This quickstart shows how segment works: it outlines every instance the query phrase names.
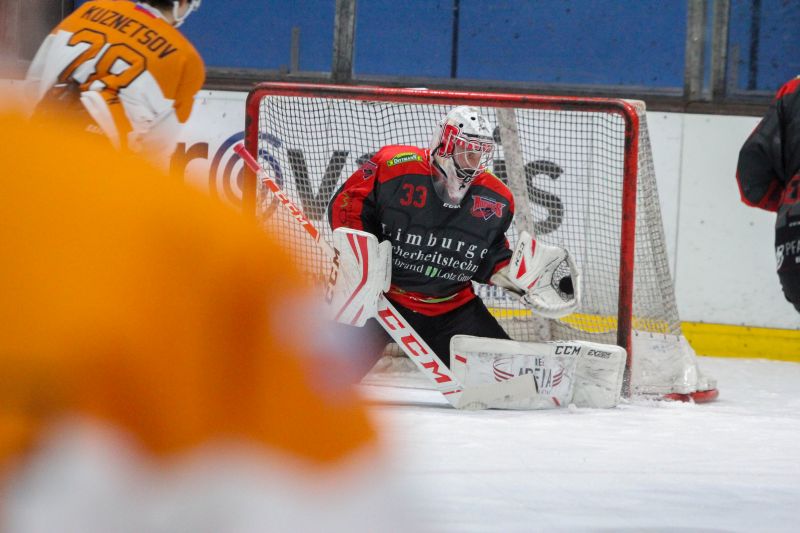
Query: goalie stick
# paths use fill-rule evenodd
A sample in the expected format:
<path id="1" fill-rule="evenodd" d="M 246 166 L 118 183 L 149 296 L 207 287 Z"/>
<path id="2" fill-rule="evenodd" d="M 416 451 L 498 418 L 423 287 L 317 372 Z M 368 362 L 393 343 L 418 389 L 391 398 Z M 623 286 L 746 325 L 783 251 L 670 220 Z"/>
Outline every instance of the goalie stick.
<path id="1" fill-rule="evenodd" d="M 391 337 L 424 375 L 431 380 L 452 406 L 461 409 L 484 409 L 494 407 L 501 408 L 507 405 L 514 405 L 537 394 L 532 374 L 521 375 L 498 383 L 490 383 L 465 389 L 460 381 L 424 341 L 384 295 L 381 295 L 378 301 L 376 319 Z M 296 222 L 303 227 L 323 252 L 331 259 L 334 269 L 338 268 L 338 251 L 323 238 L 320 232 L 297 205 L 288 197 L 275 180 L 271 178 L 242 143 L 238 143 L 233 149 L 257 176 L 261 183 L 271 191 Z M 334 271 L 329 279 L 335 279 Z"/>

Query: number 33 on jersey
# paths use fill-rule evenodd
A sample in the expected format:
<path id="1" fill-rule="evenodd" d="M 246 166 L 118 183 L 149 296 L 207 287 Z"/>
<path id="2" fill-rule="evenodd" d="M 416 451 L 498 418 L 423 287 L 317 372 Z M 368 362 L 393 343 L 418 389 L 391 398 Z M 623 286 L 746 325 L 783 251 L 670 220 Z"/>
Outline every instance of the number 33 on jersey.
<path id="1" fill-rule="evenodd" d="M 90 117 L 115 146 L 152 151 L 172 150 L 181 125 L 190 117 L 194 96 L 204 83 L 205 69 L 199 54 L 186 38 L 148 5 L 125 1 L 99 0 L 86 3 L 61 22 L 44 41 L 32 63 L 27 78 L 35 86 L 31 91 L 39 102 L 55 87 L 73 87 Z"/>

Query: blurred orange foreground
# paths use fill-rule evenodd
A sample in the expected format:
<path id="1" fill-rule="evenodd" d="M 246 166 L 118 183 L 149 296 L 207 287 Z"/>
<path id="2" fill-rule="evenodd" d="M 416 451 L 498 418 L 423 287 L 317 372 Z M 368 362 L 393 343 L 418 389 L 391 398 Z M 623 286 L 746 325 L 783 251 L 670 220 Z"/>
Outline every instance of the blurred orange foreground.
<path id="1" fill-rule="evenodd" d="M 290 458 L 303 468 L 320 470 L 376 451 L 375 434 L 362 405 L 350 389 L 323 391 L 310 377 L 315 354 L 311 353 L 319 327 L 312 298 L 306 297 L 281 248 L 236 213 L 168 179 L 140 160 L 113 151 L 62 124 L 32 126 L 16 115 L 0 114 L 0 355 L 0 462 L 6 475 L 22 470 L 52 426 L 74 418 L 87 419 L 126 435 L 142 456 L 162 464 L 213 443 L 238 443 L 253 451 Z"/>

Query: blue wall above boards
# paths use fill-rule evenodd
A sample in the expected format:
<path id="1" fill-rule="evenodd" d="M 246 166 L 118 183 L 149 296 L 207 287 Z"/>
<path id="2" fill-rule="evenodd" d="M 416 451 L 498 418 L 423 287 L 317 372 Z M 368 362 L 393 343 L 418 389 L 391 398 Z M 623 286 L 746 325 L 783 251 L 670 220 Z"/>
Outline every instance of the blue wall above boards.
<path id="1" fill-rule="evenodd" d="M 461 27 L 459 43 L 459 77 L 488 80 L 497 79 L 530 82 L 667 87 L 683 87 L 687 8 L 684 1 L 643 0 L 633 1 L 605 0 L 539 0 L 535 2 L 461 0 Z"/>
<path id="2" fill-rule="evenodd" d="M 417 77 L 450 77 L 452 53 L 453 11 L 453 0 L 413 0 L 404 2 L 402 8 L 398 8 L 398 3 L 386 0 L 359 1 L 356 12 L 356 29 L 354 59 L 354 75 L 412 76 Z"/>
<path id="3" fill-rule="evenodd" d="M 281 70 L 290 68 L 292 28 L 296 26 L 300 30 L 298 63 L 300 70 L 330 72 L 332 63 L 335 4 L 333 0 L 240 0 L 206 0 L 198 11 L 189 17 L 181 29 L 198 50 L 208 67 L 237 68 L 250 68 L 272 70 Z M 76 4 L 80 5 L 92 0 L 79 0 Z"/>
<path id="4" fill-rule="evenodd" d="M 683 88 L 688 0 L 404 0 L 357 0 L 353 66 L 355 77 L 366 76 L 452 78 L 487 81 L 622 86 L 664 89 Z M 331 72 L 336 0 L 206 0 L 198 13 L 192 15 L 182 29 L 200 52 L 209 67 L 284 70 L 291 68 L 292 28 L 299 28 L 298 70 L 305 72 Z M 728 58 L 728 92 L 773 91 L 784 81 L 800 73 L 800 42 L 796 37 L 800 22 L 800 0 L 731 0 Z M 705 39 L 710 43 L 712 19 L 709 8 Z"/>
<path id="5" fill-rule="evenodd" d="M 407 2 L 399 10 L 396 2 L 380 0 L 358 3 L 354 69 L 356 75 L 363 74 L 450 77 L 454 59 L 458 78 L 546 83 L 624 85 L 637 85 L 657 87 L 683 87 L 687 5 L 681 1 L 664 2 L 657 0 L 624 1 L 614 0 L 539 0 L 535 2 L 514 0 L 488 2 L 482 0 L 418 0 Z M 456 54 L 452 54 L 454 5 L 458 6 L 458 42 Z M 657 12 L 659 24 L 654 26 L 653 21 Z"/>
<path id="6" fill-rule="evenodd" d="M 299 30 L 299 70 L 330 72 L 332 63 L 335 2 L 331 0 L 236 0 L 214 1 L 203 2 L 201 10 L 191 16 L 182 28 L 198 49 L 209 67 L 276 69 L 286 69 L 290 67 L 292 28 L 296 26 Z"/>
<path id="7" fill-rule="evenodd" d="M 756 90 L 775 92 L 785 81 L 800 74 L 800 0 L 731 0 L 728 58 L 728 90 L 742 92 Z"/>

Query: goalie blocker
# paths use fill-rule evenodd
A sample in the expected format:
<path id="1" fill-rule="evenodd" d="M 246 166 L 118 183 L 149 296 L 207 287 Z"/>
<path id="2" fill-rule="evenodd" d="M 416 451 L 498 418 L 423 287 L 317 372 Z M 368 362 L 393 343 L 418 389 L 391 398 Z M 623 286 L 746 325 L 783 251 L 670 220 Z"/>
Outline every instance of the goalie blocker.
<path id="1" fill-rule="evenodd" d="M 375 316 L 380 295 L 389 290 L 391 278 L 391 245 L 389 241 L 379 243 L 377 237 L 367 232 L 341 227 L 333 230 L 333 243 L 337 254 L 329 280 L 327 299 L 330 304 L 334 320 L 353 326 L 362 327 L 368 319 Z"/>

